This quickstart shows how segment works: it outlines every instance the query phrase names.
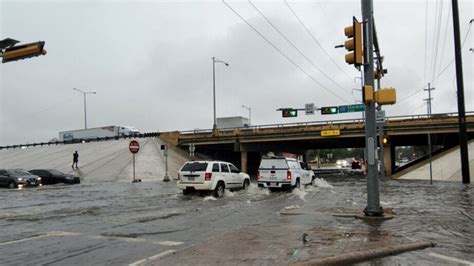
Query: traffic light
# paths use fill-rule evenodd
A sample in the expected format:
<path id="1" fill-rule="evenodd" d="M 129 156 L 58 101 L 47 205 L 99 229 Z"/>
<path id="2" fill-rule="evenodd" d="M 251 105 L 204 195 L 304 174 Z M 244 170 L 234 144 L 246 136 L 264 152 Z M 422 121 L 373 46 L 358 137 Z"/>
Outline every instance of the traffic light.
<path id="1" fill-rule="evenodd" d="M 389 140 L 388 136 L 383 136 L 382 142 L 384 143 L 382 144 L 386 144 L 390 141 Z"/>
<path id="2" fill-rule="evenodd" d="M 40 42 L 31 43 L 22 45 L 12 46 L 6 49 L 3 53 L 3 58 L 2 63 L 10 62 L 37 56 L 44 55 L 46 54 L 46 50 L 44 48 L 45 42 L 43 41 L 38 41 Z"/>
<path id="3" fill-rule="evenodd" d="M 321 107 L 321 113 L 322 115 L 333 114 L 337 114 L 338 112 L 338 107 L 336 106 L 332 106 L 330 107 Z"/>
<path id="4" fill-rule="evenodd" d="M 282 113 L 282 117 L 297 117 L 298 111 L 294 109 L 289 108 L 287 109 L 281 109 Z"/>
<path id="5" fill-rule="evenodd" d="M 379 90 L 375 92 L 375 99 L 376 101 L 379 105 L 394 104 L 396 103 L 396 91 L 395 89 L 390 87 L 391 88 L 384 88 Z"/>
<path id="6" fill-rule="evenodd" d="M 353 16 L 353 22 L 352 26 L 346 27 L 344 30 L 345 35 L 349 38 L 344 44 L 344 47 L 349 51 L 352 53 L 346 54 L 345 59 L 346 63 L 353 64 L 357 67 L 363 65 L 362 36 L 362 24 Z"/>
<path id="7" fill-rule="evenodd" d="M 369 104 L 373 101 L 374 98 L 373 94 L 373 87 L 369 85 L 364 85 L 363 88 L 363 99 L 364 103 Z"/>

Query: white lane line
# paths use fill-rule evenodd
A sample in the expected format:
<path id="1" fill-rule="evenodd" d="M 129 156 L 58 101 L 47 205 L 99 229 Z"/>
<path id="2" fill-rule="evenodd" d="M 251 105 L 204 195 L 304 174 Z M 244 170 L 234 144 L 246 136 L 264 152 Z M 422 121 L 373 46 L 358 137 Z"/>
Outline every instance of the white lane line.
<path id="1" fill-rule="evenodd" d="M 171 246 L 175 246 L 184 244 L 184 242 L 170 241 L 161 241 L 157 242 L 154 242 L 160 245 Z"/>
<path id="2" fill-rule="evenodd" d="M 61 236 L 74 235 L 78 235 L 79 233 L 64 232 L 54 231 L 55 232 L 51 232 L 41 235 L 35 236 L 22 239 L 16 240 L 0 243 L 0 246 L 23 242 L 31 240 L 43 238 L 53 236 Z"/>
<path id="3" fill-rule="evenodd" d="M 158 259 L 164 257 L 168 255 L 175 254 L 176 252 L 176 250 L 168 250 L 163 252 L 147 258 L 134 262 L 128 265 L 131 266 L 138 266 L 143 265 L 143 264 L 152 260 Z"/>
<path id="4" fill-rule="evenodd" d="M 430 252 L 429 254 L 430 256 L 442 259 L 449 261 L 463 264 L 471 266 L 474 266 L 474 263 L 469 261 L 453 257 L 447 256 L 441 254 Z"/>

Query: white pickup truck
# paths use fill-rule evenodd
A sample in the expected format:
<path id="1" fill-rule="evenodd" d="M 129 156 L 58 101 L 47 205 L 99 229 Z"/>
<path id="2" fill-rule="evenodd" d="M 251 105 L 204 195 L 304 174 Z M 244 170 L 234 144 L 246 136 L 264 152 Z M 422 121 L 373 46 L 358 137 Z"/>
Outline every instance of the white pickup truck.
<path id="1" fill-rule="evenodd" d="M 298 188 L 302 185 L 312 184 L 314 181 L 315 175 L 313 171 L 309 169 L 306 163 L 297 160 L 293 158 L 270 156 L 264 156 L 261 160 L 260 166 L 257 173 L 258 186 L 272 189 L 279 188 Z"/>

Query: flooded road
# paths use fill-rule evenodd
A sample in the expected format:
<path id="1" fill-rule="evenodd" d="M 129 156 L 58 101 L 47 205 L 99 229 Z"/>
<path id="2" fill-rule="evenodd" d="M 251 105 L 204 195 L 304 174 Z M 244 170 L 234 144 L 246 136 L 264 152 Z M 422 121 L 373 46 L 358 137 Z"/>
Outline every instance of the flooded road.
<path id="1" fill-rule="evenodd" d="M 380 223 L 369 223 L 354 219 L 335 217 L 331 214 L 340 211 L 362 211 L 366 204 L 366 184 L 364 178 L 339 175 L 318 179 L 317 186 L 311 186 L 291 192 L 280 192 L 270 193 L 253 185 L 246 191 L 227 192 L 223 198 L 196 195 L 184 196 L 176 187 L 176 180 L 168 183 L 146 180 L 142 183 L 118 182 L 84 182 L 79 185 L 57 185 L 17 190 L 0 189 L 0 226 L 2 233 L 0 237 L 0 261 L 5 265 L 36 265 L 40 264 L 63 265 L 79 264 L 100 265 L 126 265 L 168 250 L 179 250 L 217 235 L 249 225 L 262 224 L 294 224 L 369 229 L 375 232 L 391 231 L 413 238 L 435 242 L 437 247 L 424 250 L 405 253 L 368 262 L 361 265 L 384 264 L 408 264 L 412 263 L 453 264 L 452 258 L 474 262 L 474 204 L 473 188 L 456 182 L 438 182 L 432 185 L 424 181 L 381 181 L 381 203 L 384 208 L 393 208 L 397 218 Z M 303 208 L 309 213 L 302 215 L 290 216 L 280 215 L 279 210 Z"/>

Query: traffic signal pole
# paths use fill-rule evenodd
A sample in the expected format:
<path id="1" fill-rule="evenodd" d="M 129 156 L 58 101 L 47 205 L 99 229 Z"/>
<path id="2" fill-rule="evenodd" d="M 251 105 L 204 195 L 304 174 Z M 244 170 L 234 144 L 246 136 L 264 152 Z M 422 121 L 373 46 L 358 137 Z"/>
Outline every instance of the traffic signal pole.
<path id="1" fill-rule="evenodd" d="M 383 210 L 380 205 L 378 171 L 376 157 L 376 149 L 377 145 L 376 140 L 377 138 L 375 112 L 375 101 L 366 102 L 365 113 L 366 122 L 365 126 L 366 134 L 367 164 L 368 175 L 367 176 L 367 206 L 364 211 L 366 216 L 383 216 Z M 365 84 L 374 87 L 374 73 L 373 38 L 373 0 L 361 0 L 362 10 L 362 18 L 364 25 L 364 62 L 364 80 Z"/>

